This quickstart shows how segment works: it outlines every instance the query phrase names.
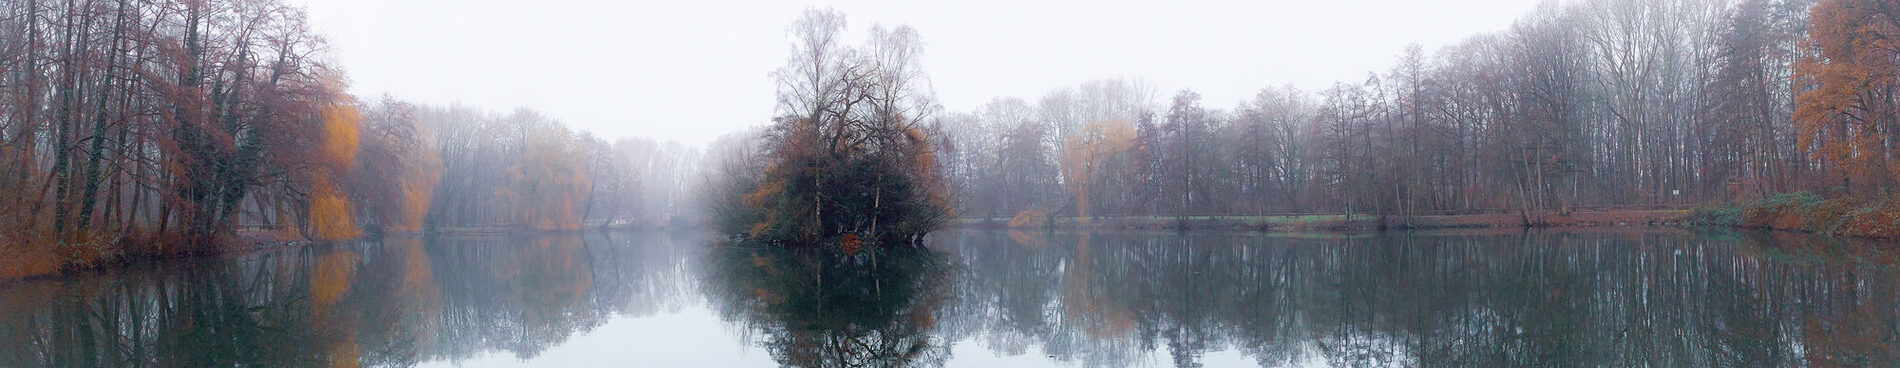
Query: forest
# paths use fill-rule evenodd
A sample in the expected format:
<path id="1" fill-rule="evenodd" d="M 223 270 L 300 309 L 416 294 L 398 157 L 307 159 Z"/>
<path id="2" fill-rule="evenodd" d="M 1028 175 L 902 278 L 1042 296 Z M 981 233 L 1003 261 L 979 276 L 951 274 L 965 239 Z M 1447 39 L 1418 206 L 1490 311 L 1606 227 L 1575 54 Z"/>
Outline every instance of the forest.
<path id="1" fill-rule="evenodd" d="M 1311 92 L 1288 86 L 1264 88 L 1245 102 L 1205 101 L 1192 89 L 1164 93 L 1140 78 L 1109 78 L 1053 90 L 1038 98 L 998 97 L 974 110 L 941 112 L 933 127 L 941 145 L 938 158 L 963 217 L 1008 219 L 1026 211 L 1074 216 L 1219 216 L 1306 213 L 1364 213 L 1384 215 L 1502 211 L 1537 214 L 1594 206 L 1689 206 L 1805 190 L 1827 197 L 1883 198 L 1895 189 L 1900 117 L 1900 4 L 1890 0 L 1763 0 L 1723 1 L 1600 0 L 1546 3 L 1508 28 L 1431 51 L 1415 45 L 1397 55 L 1390 68 Z"/>
<path id="2" fill-rule="evenodd" d="M 1752 0 L 1736 1 L 1599 0 L 1544 3 L 1506 30 L 1478 35 L 1431 52 L 1415 44 L 1397 55 L 1390 68 L 1311 92 L 1288 86 L 1268 87 L 1226 109 L 1189 88 L 1167 94 L 1139 77 L 1106 78 L 1052 90 L 1039 98 L 997 97 L 971 111 L 952 111 L 930 101 L 910 115 L 932 150 L 933 178 L 941 178 L 957 217 L 1019 226 L 1052 218 L 1253 216 L 1291 214 L 1370 214 L 1383 219 L 1427 214 L 1514 212 L 1527 227 L 1578 208 L 1681 208 L 1800 192 L 1814 198 L 1853 198 L 1816 210 L 1869 214 L 1861 227 L 1893 222 L 1900 209 L 1885 198 L 1895 188 L 1900 117 L 1900 4 L 1889 0 Z M 743 179 L 760 168 L 732 168 L 784 158 L 787 152 L 758 148 L 785 135 L 778 125 L 733 137 L 709 148 L 711 171 Z M 877 60 L 824 63 L 825 52 L 794 52 L 788 69 L 847 72 Z M 843 17 L 813 10 L 794 27 L 794 50 L 813 50 L 805 33 L 815 16 Z M 814 93 L 781 82 L 781 115 L 798 116 L 801 111 L 784 103 Z M 881 56 L 881 29 L 874 25 L 869 45 L 851 55 Z"/>
<path id="3" fill-rule="evenodd" d="M 1439 213 L 1507 212 L 1521 214 L 1528 226 L 1544 215 L 1591 207 L 1642 206 L 1681 208 L 1799 192 L 1888 204 L 1900 163 L 1900 7 L 1894 0 L 1594 0 L 1545 3 L 1510 27 L 1433 50 L 1415 45 L 1396 55 L 1390 68 L 1313 91 L 1274 85 L 1243 101 L 1205 101 L 1192 88 L 1166 92 L 1138 76 L 1113 77 L 1057 88 L 1038 98 L 998 97 L 969 111 L 948 109 L 936 100 L 924 64 L 927 40 L 909 25 L 852 31 L 841 12 L 809 9 L 787 29 L 792 53 L 772 76 L 778 99 L 775 113 L 760 125 L 702 148 L 638 138 L 602 138 L 526 108 L 506 113 L 350 94 L 348 73 L 329 61 L 327 43 L 300 7 L 281 0 L 19 0 L 0 3 L 0 214 L 0 269 L 22 275 L 134 256 L 216 252 L 242 244 L 438 231 L 567 231 L 597 227 L 656 227 L 705 221 L 724 232 L 768 240 L 906 243 L 958 219 L 1238 216 L 1281 214 L 1373 214 L 1381 217 Z"/>
<path id="4" fill-rule="evenodd" d="M 0 1 L 0 162 L 0 214 L 0 278 L 46 273 L 58 268 L 142 256 L 217 252 L 258 242 L 352 239 L 366 234 L 415 233 L 425 228 L 487 228 L 525 230 L 572 230 L 587 226 L 660 226 L 690 215 L 678 201 L 698 157 L 695 149 L 641 138 L 603 139 L 527 109 L 502 114 L 461 106 L 426 106 L 393 99 L 349 96 L 345 72 L 326 62 L 327 43 L 309 24 L 303 9 L 280 0 L 66 0 Z"/>

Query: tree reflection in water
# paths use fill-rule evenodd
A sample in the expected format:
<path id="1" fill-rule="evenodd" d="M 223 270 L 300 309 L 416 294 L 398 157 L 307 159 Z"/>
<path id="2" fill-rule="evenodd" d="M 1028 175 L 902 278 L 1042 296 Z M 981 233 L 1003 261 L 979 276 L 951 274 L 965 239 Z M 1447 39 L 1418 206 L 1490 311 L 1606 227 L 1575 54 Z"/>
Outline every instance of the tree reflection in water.
<path id="1" fill-rule="evenodd" d="M 939 366 L 973 346 L 1008 360 L 1113 367 L 1152 365 L 1233 365 L 1238 358 L 1262 366 L 1794 366 L 1827 367 L 1888 366 L 1900 359 L 1900 256 L 1894 245 L 1773 233 L 1648 231 L 1514 232 L 1297 236 L 1238 233 L 1054 232 L 947 231 L 933 236 L 930 250 L 886 250 L 849 257 L 808 250 L 711 246 L 697 235 L 639 234 L 535 237 L 409 238 L 275 250 L 223 258 L 173 261 L 0 285 L 0 367 L 181 366 L 405 366 L 485 357 L 531 358 L 623 317 L 675 318 L 673 310 L 720 314 L 781 364 L 793 366 Z M 604 364 L 621 364 L 656 352 L 653 347 L 624 346 L 624 350 L 582 352 Z M 641 330 L 630 333 L 669 336 L 680 331 Z M 721 345 L 703 351 L 725 353 L 739 348 Z"/>
<path id="2" fill-rule="evenodd" d="M 706 293 L 716 310 L 727 320 L 764 339 L 761 343 L 781 365 L 800 367 L 883 367 L 942 366 L 948 357 L 948 343 L 936 333 L 940 312 L 952 295 L 949 285 L 951 270 L 935 252 L 910 247 L 876 248 L 850 255 L 827 249 L 793 249 L 722 244 L 714 246 L 705 266 Z"/>
<path id="3" fill-rule="evenodd" d="M 969 232 L 947 234 L 940 245 L 969 267 L 953 332 L 1018 355 L 1035 345 L 1060 360 L 1095 366 L 1130 366 L 1161 352 L 1177 366 L 1196 366 L 1207 351 L 1236 350 L 1267 366 L 1878 366 L 1900 359 L 1900 301 L 1896 297 L 1895 251 L 1891 245 L 1783 234 L 1691 234 L 1677 231 L 1567 232 L 1410 236 L 1394 235 L 1287 237 L 1232 233 L 1083 235 L 1057 232 L 1026 243 L 1020 234 Z"/>
<path id="4" fill-rule="evenodd" d="M 690 283 L 682 269 L 685 258 L 664 233 L 603 236 L 439 238 L 426 247 L 419 238 L 390 238 L 372 242 L 300 247 L 227 258 L 182 260 L 0 286 L 0 367 L 176 366 L 181 367 L 244 366 L 289 367 L 332 366 L 413 366 L 423 361 L 462 359 L 494 350 L 529 358 L 617 315 L 645 315 L 682 306 Z"/>

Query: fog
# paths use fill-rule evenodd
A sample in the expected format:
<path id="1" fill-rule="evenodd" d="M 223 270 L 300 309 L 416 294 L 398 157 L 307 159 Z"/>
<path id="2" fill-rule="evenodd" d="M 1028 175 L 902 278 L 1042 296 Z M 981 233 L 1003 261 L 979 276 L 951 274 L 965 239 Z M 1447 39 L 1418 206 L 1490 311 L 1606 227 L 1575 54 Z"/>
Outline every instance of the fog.
<path id="1" fill-rule="evenodd" d="M 4 106 L 9 205 L 32 215 L 12 232 L 60 238 L 149 227 L 203 241 L 242 227 L 293 229 L 302 237 L 345 240 L 366 232 L 510 228 L 570 230 L 593 226 L 717 223 L 730 233 L 771 233 L 808 240 L 877 233 L 908 242 L 942 225 L 1175 220 L 1240 216 L 1246 226 L 1271 227 L 1270 215 L 1372 215 L 1380 226 L 1421 226 L 1422 216 L 1503 214 L 1485 222 L 1537 225 L 1570 221 L 1576 209 L 1675 209 L 1807 191 L 1810 201 L 1885 193 L 1897 186 L 1893 99 L 1895 8 L 1883 0 L 1605 0 L 1529 3 L 1310 2 L 1292 3 L 848 3 L 455 2 L 257 0 L 212 2 L 130 1 L 63 7 L 41 2 L 5 3 L 0 67 L 12 76 Z"/>
<path id="2" fill-rule="evenodd" d="M 927 45 L 922 58 L 940 102 L 950 110 L 972 110 L 996 96 L 1034 98 L 1054 89 L 1102 78 L 1142 77 L 1164 92 L 1194 87 L 1212 104 L 1225 106 L 1249 97 L 1261 87 L 1289 84 L 1316 91 L 1337 80 L 1358 81 L 1370 72 L 1383 71 L 1408 43 L 1417 43 L 1429 50 L 1484 32 L 1503 30 L 1538 3 L 1528 0 L 1405 1 L 1401 0 L 1310 1 L 920 1 L 785 2 L 781 1 L 581 1 L 295 0 L 308 6 L 313 25 L 330 40 L 329 50 L 350 75 L 352 94 L 371 95 L 387 93 L 403 99 L 440 105 L 457 102 L 500 112 L 523 106 L 608 138 L 639 136 L 702 145 L 721 135 L 766 123 L 774 115 L 769 104 L 734 101 L 771 101 L 775 88 L 767 73 L 785 62 L 787 26 L 806 7 L 832 7 L 850 16 L 849 33 L 860 34 L 873 23 L 915 26 Z"/>
<path id="3" fill-rule="evenodd" d="M 565 342 L 611 337 L 669 338 L 676 331 L 606 328 L 630 318 L 676 319 L 671 326 L 721 326 L 711 346 L 764 350 L 772 362 L 794 366 L 948 366 L 984 349 L 1015 364 L 1143 365 L 1165 356 L 1180 368 L 1247 358 L 1259 364 L 1574 366 L 1809 364 L 1873 365 L 1893 357 L 1895 291 L 1865 285 L 1892 275 L 1896 257 L 1879 247 L 1829 237 L 1900 239 L 1900 6 L 1895 0 L 1587 0 L 1536 2 L 843 2 L 839 3 L 192 0 L 0 0 L 0 216 L 0 328 L 23 348 L 0 350 L 0 365 L 75 366 L 225 364 L 408 366 L 510 353 L 519 360 L 572 353 L 624 364 L 630 352 Z"/>

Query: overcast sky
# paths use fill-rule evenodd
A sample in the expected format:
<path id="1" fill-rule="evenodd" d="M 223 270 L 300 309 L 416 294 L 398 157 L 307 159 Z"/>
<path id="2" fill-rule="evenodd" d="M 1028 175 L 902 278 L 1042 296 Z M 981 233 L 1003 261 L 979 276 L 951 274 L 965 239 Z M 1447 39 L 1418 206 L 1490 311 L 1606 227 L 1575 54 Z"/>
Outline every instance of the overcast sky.
<path id="1" fill-rule="evenodd" d="M 925 42 L 924 66 L 944 107 L 969 111 L 1000 95 L 1034 100 L 1051 89 L 1094 79 L 1122 76 L 1147 78 L 1167 96 L 1184 87 L 1200 91 L 1209 107 L 1228 108 L 1262 88 L 1290 83 L 1312 92 L 1336 80 L 1361 81 L 1369 71 L 1385 71 L 1407 43 L 1418 42 L 1430 52 L 1475 34 L 1502 30 L 1538 4 L 1535 0 L 1085 1 L 967 0 L 935 1 L 840 1 L 830 2 L 697 0 L 685 1 L 605 0 L 304 0 L 315 25 L 331 41 L 332 55 L 350 74 L 355 94 L 389 94 L 407 100 L 441 105 L 456 102 L 500 112 L 524 106 L 605 137 L 643 136 L 698 145 L 727 133 L 768 121 L 773 105 L 773 85 L 767 73 L 783 64 L 789 49 L 786 28 L 806 7 L 833 7 L 847 15 L 854 46 L 872 23 L 915 27 Z"/>

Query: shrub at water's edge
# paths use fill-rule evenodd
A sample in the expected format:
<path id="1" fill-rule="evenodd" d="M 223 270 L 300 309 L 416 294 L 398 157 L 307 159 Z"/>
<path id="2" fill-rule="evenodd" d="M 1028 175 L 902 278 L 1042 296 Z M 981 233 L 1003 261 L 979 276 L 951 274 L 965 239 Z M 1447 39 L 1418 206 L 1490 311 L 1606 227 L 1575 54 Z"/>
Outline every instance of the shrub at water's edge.
<path id="1" fill-rule="evenodd" d="M 1772 195 L 1715 206 L 1699 208 L 1690 213 L 1689 221 L 1697 224 L 1805 232 L 1828 235 L 1876 238 L 1900 238 L 1900 197 L 1843 198 L 1827 199 L 1809 192 L 1797 192 Z"/>

